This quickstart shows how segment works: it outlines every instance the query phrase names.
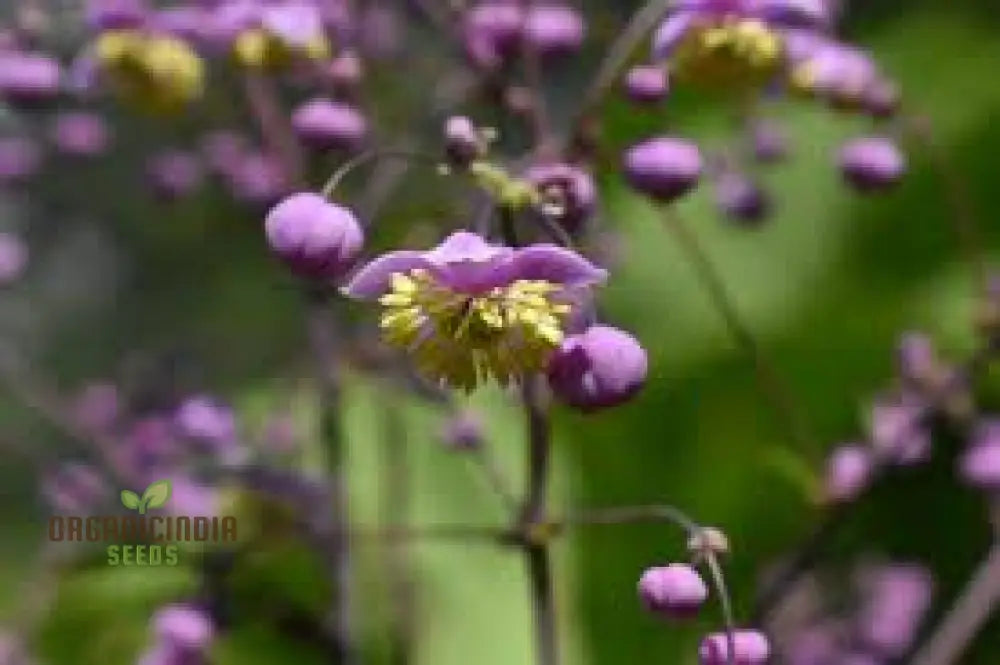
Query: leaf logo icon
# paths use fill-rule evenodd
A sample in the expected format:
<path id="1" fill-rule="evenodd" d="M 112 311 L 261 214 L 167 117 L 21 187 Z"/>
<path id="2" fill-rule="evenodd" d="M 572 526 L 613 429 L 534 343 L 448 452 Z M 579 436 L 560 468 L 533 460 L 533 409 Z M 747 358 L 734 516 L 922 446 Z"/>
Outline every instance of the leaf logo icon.
<path id="1" fill-rule="evenodd" d="M 141 514 L 145 514 L 148 508 L 159 508 L 165 505 L 171 494 L 171 484 L 169 480 L 161 480 L 152 483 L 146 489 L 141 497 L 134 492 L 127 490 L 123 490 L 120 495 L 122 504 L 127 508 L 132 510 L 136 510 Z"/>

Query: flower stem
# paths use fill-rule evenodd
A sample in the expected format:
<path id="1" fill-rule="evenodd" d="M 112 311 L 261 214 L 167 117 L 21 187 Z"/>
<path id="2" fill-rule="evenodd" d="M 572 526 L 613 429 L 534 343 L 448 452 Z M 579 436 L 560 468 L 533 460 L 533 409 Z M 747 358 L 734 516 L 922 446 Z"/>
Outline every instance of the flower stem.
<path id="1" fill-rule="evenodd" d="M 441 166 L 441 160 L 429 154 L 411 150 L 395 149 L 374 149 L 362 153 L 348 160 L 334 171 L 323 186 L 320 193 L 325 198 L 330 198 L 342 181 L 355 170 L 371 162 L 389 158 L 420 162 L 437 167 Z"/>
<path id="2" fill-rule="evenodd" d="M 804 451 L 816 450 L 811 430 L 792 398 L 792 394 L 744 321 L 717 270 L 705 252 L 697 237 L 671 208 L 666 208 L 663 218 L 665 227 L 674 237 L 723 320 L 730 334 L 738 344 L 751 358 L 754 364 L 759 383 L 767 395 L 772 406 L 787 432 L 789 439 Z"/>

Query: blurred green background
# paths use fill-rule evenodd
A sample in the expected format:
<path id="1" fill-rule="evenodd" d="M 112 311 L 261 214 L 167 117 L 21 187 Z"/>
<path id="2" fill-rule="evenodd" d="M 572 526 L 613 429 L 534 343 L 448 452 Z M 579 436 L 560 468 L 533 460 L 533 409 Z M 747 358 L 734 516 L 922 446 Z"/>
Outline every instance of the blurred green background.
<path id="1" fill-rule="evenodd" d="M 789 442 L 754 374 L 651 207 L 625 190 L 612 162 L 601 171 L 604 225 L 623 235 L 623 249 L 601 301 L 605 317 L 636 333 L 651 352 L 651 381 L 637 401 L 597 417 L 557 413 L 556 507 L 667 502 L 727 531 L 734 549 L 727 568 L 739 616 L 746 616 L 762 571 L 810 533 L 823 514 L 809 496 L 830 445 L 862 436 L 864 409 L 892 373 L 894 342 L 903 330 L 923 329 L 956 358 L 972 349 L 973 280 L 956 242 L 942 180 L 925 150 L 910 146 L 911 173 L 899 189 L 884 198 L 859 198 L 842 186 L 832 160 L 839 141 L 868 129 L 862 124 L 806 105 L 775 103 L 792 139 L 792 159 L 763 173 L 777 203 L 777 213 L 764 228 L 747 232 L 718 220 L 706 186 L 678 210 L 702 238 L 746 320 L 789 385 L 815 439 L 809 450 Z M 25 230 L 35 252 L 26 282 L 0 295 L 0 332 L 66 391 L 93 377 L 116 377 L 141 383 L 163 357 L 180 388 L 215 390 L 238 405 L 246 423 L 258 423 L 297 374 L 307 375 L 301 305 L 292 284 L 265 254 L 260 216 L 235 207 L 216 191 L 169 209 L 150 203 L 134 185 L 135 162 L 149 143 L 147 126 L 133 120 L 120 126 L 118 158 L 85 171 L 63 163 L 30 197 L 30 217 L 11 218 L 7 225 Z M 872 49 L 887 72 L 900 80 L 910 112 L 926 115 L 973 199 L 991 252 L 1000 247 L 994 221 L 1000 211 L 995 158 L 1000 147 L 1000 12 L 984 2 L 880 2 L 851 8 L 848 36 Z M 559 601 L 567 663 L 694 663 L 698 638 L 718 623 L 712 610 L 690 625 L 667 625 L 644 614 L 635 597 L 635 581 L 646 566 L 683 557 L 683 538 L 671 527 L 629 526 L 575 533 L 557 547 Z M 521 560 L 483 545 L 426 544 L 415 547 L 420 663 L 496 665 L 531 662 L 530 627 Z M 941 442 L 930 466 L 899 475 L 863 503 L 827 555 L 832 563 L 867 554 L 925 562 L 937 573 L 940 608 L 956 593 L 990 542 L 985 500 L 954 482 L 954 447 Z M 41 663 L 92 665 L 129 663 L 148 638 L 146 621 L 157 604 L 180 596 L 195 585 L 193 573 L 113 570 L 100 567 L 62 575 L 41 615 L 33 646 Z M 73 445 L 16 402 L 0 395 L 0 437 L 25 443 L 31 454 L 4 453 L 0 483 L 0 605 L 7 620 L 22 621 L 40 590 L 38 545 L 45 516 L 32 457 L 72 456 Z M 416 401 L 401 407 L 414 523 L 497 522 L 503 513 L 468 463 L 443 451 L 435 438 L 443 413 Z M 358 523 L 378 520 L 387 386 L 353 375 L 348 382 L 351 491 Z M 683 96 L 660 112 L 639 114 L 619 101 L 608 104 L 603 133 L 616 146 L 665 129 L 719 142 L 732 134 L 726 114 Z M 215 663 L 321 662 L 319 652 L 249 622 L 217 645 Z M 389 203 L 373 246 L 385 247 L 417 222 L 434 221 L 442 192 L 415 176 Z M 372 657 L 381 654 L 387 604 L 378 552 L 359 545 L 360 622 Z M 504 395 L 487 391 L 473 400 L 489 417 L 489 435 L 498 455 L 515 475 L 522 468 L 522 418 Z M 422 91 L 406 84 L 398 63 L 379 72 L 389 117 L 419 106 Z M 309 566 L 277 571 L 268 593 L 309 596 Z M 1000 646 L 1000 620 L 993 620 L 964 663 L 993 665 Z M 179 142 L 192 135 L 194 120 L 166 129 Z M 303 423 L 314 414 L 308 398 L 300 397 Z M 556 101 L 567 107 L 573 98 L 567 87 Z M 595 40 L 613 28 L 603 22 L 595 28 Z M 400 127 L 416 128 L 416 111 Z"/>

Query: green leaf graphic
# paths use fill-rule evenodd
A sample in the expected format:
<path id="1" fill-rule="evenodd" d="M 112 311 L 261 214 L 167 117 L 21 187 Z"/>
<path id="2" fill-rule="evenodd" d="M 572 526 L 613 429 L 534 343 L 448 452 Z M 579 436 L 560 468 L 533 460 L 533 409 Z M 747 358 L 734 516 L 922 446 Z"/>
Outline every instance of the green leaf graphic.
<path id="1" fill-rule="evenodd" d="M 163 506 L 169 498 L 171 493 L 171 484 L 169 480 L 163 480 L 155 482 L 148 486 L 143 495 L 142 502 L 141 512 L 148 508 L 158 508 Z"/>
<path id="2" fill-rule="evenodd" d="M 137 494 L 129 490 L 122 490 L 120 496 L 122 504 L 127 508 L 134 510 L 139 509 L 140 505 L 140 499 Z"/>

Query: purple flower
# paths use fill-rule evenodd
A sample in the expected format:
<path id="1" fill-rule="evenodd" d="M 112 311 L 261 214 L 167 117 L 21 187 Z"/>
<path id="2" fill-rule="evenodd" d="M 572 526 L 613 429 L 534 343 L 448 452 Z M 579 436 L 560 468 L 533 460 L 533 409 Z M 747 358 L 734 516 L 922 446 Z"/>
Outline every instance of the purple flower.
<path id="1" fill-rule="evenodd" d="M 381 322 L 384 341 L 413 353 L 421 372 L 443 384 L 469 390 L 490 376 L 504 386 L 544 367 L 550 354 L 563 341 L 563 321 L 574 310 L 574 295 L 604 280 L 607 273 L 571 250 L 544 243 L 517 249 L 489 244 L 478 235 L 460 230 L 430 251 L 400 250 L 383 255 L 360 269 L 343 290 L 350 297 L 366 300 L 378 299 L 385 309 Z"/>
<path id="2" fill-rule="evenodd" d="M 178 516 L 201 517 L 211 517 L 218 516 L 220 512 L 219 489 L 185 476 L 177 477 L 175 475 L 172 479 L 170 499 L 165 507 L 170 514 Z"/>
<path id="3" fill-rule="evenodd" d="M 648 140 L 632 147 L 626 152 L 624 160 L 625 177 L 635 189 L 661 202 L 670 202 L 687 193 L 696 186 L 701 176 L 702 162 L 700 151 L 693 143 L 679 139 L 663 137 Z"/>
<path id="4" fill-rule="evenodd" d="M 289 191 L 288 177 L 281 163 L 272 155 L 259 151 L 245 151 L 240 160 L 227 174 L 227 179 L 233 195 L 238 200 L 255 205 L 269 205 L 274 203 Z"/>
<path id="5" fill-rule="evenodd" d="M 878 399 L 872 406 L 869 425 L 871 443 L 877 455 L 893 463 L 905 465 L 925 462 L 931 454 L 931 437 L 923 422 L 926 414 L 926 404 L 921 400 L 905 393 L 894 397 Z"/>
<path id="6" fill-rule="evenodd" d="M 363 246 L 364 236 L 360 225 L 351 211 L 344 207 L 331 203 L 321 196 L 310 193 L 299 193 L 286 198 L 268 213 L 265 222 L 265 230 L 270 249 L 295 273 L 306 278 L 322 280 L 338 279 L 354 264 Z"/>
<path id="7" fill-rule="evenodd" d="M 106 483 L 96 468 L 90 465 L 77 463 L 70 463 L 62 466 L 46 478 L 43 484 L 43 492 L 55 513 L 66 514 L 82 514 L 94 509 L 107 493 Z"/>
<path id="8" fill-rule="evenodd" d="M 191 194 L 201 186 L 204 176 L 202 164 L 195 154 L 187 151 L 177 150 L 166 150 L 156 155 L 150 160 L 147 168 L 150 182 L 154 192 L 158 196 L 169 201 L 185 197 Z"/>
<path id="9" fill-rule="evenodd" d="M 654 65 L 640 65 L 629 70 L 626 75 L 624 85 L 628 98 L 634 102 L 644 104 L 651 104 L 659 102 L 665 99 L 669 89 L 668 75 L 665 67 Z"/>
<path id="10" fill-rule="evenodd" d="M 160 609 L 153 618 L 154 629 L 158 639 L 167 644 L 185 650 L 200 651 L 208 648 L 214 636 L 214 627 L 212 621 L 204 611 L 188 605 L 169 605 Z"/>
<path id="11" fill-rule="evenodd" d="M 648 611 L 670 618 L 683 618 L 693 615 L 701 608 L 708 596 L 708 588 L 696 570 L 690 565 L 673 563 L 665 566 L 651 568 L 645 571 L 638 582 L 638 591 L 640 599 Z"/>
<path id="12" fill-rule="evenodd" d="M 120 409 L 118 388 L 112 383 L 91 383 L 85 387 L 76 399 L 73 406 L 74 420 L 78 426 L 90 432 L 107 432 L 113 427 L 118 418 Z"/>
<path id="13" fill-rule="evenodd" d="M 440 438 L 449 449 L 459 451 L 477 450 L 482 444 L 484 437 L 482 420 L 476 414 L 469 411 L 461 411 L 452 415 L 446 422 L 442 430 Z"/>
<path id="14" fill-rule="evenodd" d="M 592 176 L 580 167 L 563 163 L 539 164 L 529 168 L 525 174 L 525 178 L 537 187 L 543 199 L 542 212 L 571 232 L 578 231 L 583 222 L 592 214 L 596 204 L 596 189 Z"/>
<path id="15" fill-rule="evenodd" d="M 94 157 L 103 153 L 107 148 L 110 139 L 108 128 L 102 117 L 96 114 L 87 112 L 66 112 L 60 114 L 55 118 L 51 130 L 51 140 L 59 151 L 67 155 L 82 157 Z"/>
<path id="16" fill-rule="evenodd" d="M 904 156 L 895 144 L 889 139 L 879 137 L 858 138 L 845 144 L 840 150 L 838 159 L 840 168 L 846 181 L 860 192 L 868 193 L 887 190 L 898 184 L 906 171 L 906 161 Z"/>
<path id="17" fill-rule="evenodd" d="M 584 42 L 585 26 L 583 18 L 577 10 L 569 6 L 552 4 L 531 4 L 525 13 L 523 29 L 525 41 L 543 55 L 554 55 L 576 52 Z"/>
<path id="18" fill-rule="evenodd" d="M 367 133 L 368 127 L 366 119 L 358 109 L 350 105 L 321 98 L 316 98 L 305 103 L 296 109 L 292 116 L 292 126 L 298 136 L 309 145 L 321 149 L 337 148 L 347 150 L 354 150 L 359 148 Z"/>
<path id="19" fill-rule="evenodd" d="M 161 9 L 154 14 L 151 21 L 153 30 L 177 37 L 196 45 L 210 44 L 213 36 L 211 21 L 211 15 L 208 8 L 192 4 L 182 4 Z"/>
<path id="20" fill-rule="evenodd" d="M 865 596 L 857 618 L 857 630 L 863 642 L 875 653 L 886 658 L 897 658 L 906 652 L 911 644 L 930 605 L 933 593 L 933 581 L 927 570 L 920 566 L 899 564 L 879 567 L 863 575 L 860 584 Z"/>
<path id="21" fill-rule="evenodd" d="M 361 82 L 363 75 L 363 68 L 362 61 L 359 55 L 352 51 L 346 51 L 332 59 L 325 71 L 326 77 L 333 87 L 343 90 L 350 90 L 356 87 Z"/>
<path id="22" fill-rule="evenodd" d="M 482 68 L 495 68 L 505 57 L 511 54 L 520 43 L 524 18 L 524 9 L 516 2 L 497 0 L 492 0 L 476 5 L 465 13 L 463 21 L 463 38 L 466 50 L 471 60 Z"/>
<path id="23" fill-rule="evenodd" d="M 766 192 L 756 183 L 740 173 L 730 171 L 720 175 L 715 183 L 715 201 L 720 212 L 733 221 L 747 226 L 755 226 L 761 223 L 771 212 L 771 201 Z"/>
<path id="24" fill-rule="evenodd" d="M 125 465 L 142 478 L 152 475 L 167 464 L 176 460 L 180 451 L 174 446 L 173 429 L 169 420 L 160 416 L 146 416 L 132 423 L 119 453 Z"/>
<path id="25" fill-rule="evenodd" d="M 788 155 L 788 141 L 786 136 L 778 126 L 773 123 L 759 121 L 753 124 L 750 133 L 750 148 L 754 158 L 758 162 L 764 164 L 773 164 L 781 161 Z"/>
<path id="26" fill-rule="evenodd" d="M 623 331 L 603 325 L 595 325 L 580 334 L 567 338 L 551 359 L 548 368 L 549 383 L 557 397 L 567 404 L 586 412 L 590 412 L 622 404 L 632 398 L 643 386 L 647 377 L 648 363 L 646 352 L 635 338 Z"/>
<path id="27" fill-rule="evenodd" d="M 802 51 L 794 53 L 800 59 L 791 72 L 791 82 L 794 89 L 823 99 L 838 107 L 853 108 L 864 102 L 866 92 L 874 85 L 882 81 L 871 57 L 860 49 L 833 41 L 813 38 L 800 40 Z"/>
<path id="28" fill-rule="evenodd" d="M 968 447 L 962 455 L 959 461 L 959 471 L 962 478 L 970 486 L 989 491 L 1000 490 L 1000 420 L 992 418 L 982 420 L 976 424 Z"/>
<path id="29" fill-rule="evenodd" d="M 91 28 L 97 31 L 130 29 L 140 27 L 144 24 L 148 11 L 147 3 L 142 0 L 88 0 L 86 12 L 86 19 Z"/>
<path id="30" fill-rule="evenodd" d="M 236 421 L 231 409 L 208 396 L 198 394 L 183 401 L 174 415 L 174 424 L 181 437 L 214 446 L 223 446 L 234 443 L 236 439 Z"/>
<path id="31" fill-rule="evenodd" d="M 277 38 L 286 45 L 298 49 L 307 50 L 317 43 L 325 43 L 325 33 L 321 14 L 314 3 L 298 0 L 284 0 L 286 1 L 264 6 L 261 15 L 261 24 L 268 34 Z"/>
<path id="32" fill-rule="evenodd" d="M 60 94 L 62 73 L 59 62 L 50 56 L 35 53 L 13 52 L 0 53 L 0 97 L 16 104 L 32 104 L 50 101 Z"/>
<path id="33" fill-rule="evenodd" d="M 226 175 L 232 172 L 240 161 L 243 154 L 247 147 L 247 139 L 236 131 L 226 130 L 215 130 L 202 137 L 199 146 L 199 151 L 204 161 L 211 172 L 218 175 Z"/>
<path id="34" fill-rule="evenodd" d="M 859 497 L 867 488 L 871 480 L 873 469 L 873 461 L 871 451 L 867 448 L 859 445 L 850 444 L 837 447 L 830 455 L 827 464 L 825 486 L 825 496 L 828 501 L 839 503 L 852 501 Z"/>
<path id="35" fill-rule="evenodd" d="M 10 285 L 19 279 L 27 268 L 29 255 L 27 246 L 20 238 L 10 233 L 0 232 L 0 287 Z"/>
<path id="36" fill-rule="evenodd" d="M 20 185 L 25 183 L 37 173 L 41 165 L 42 158 L 38 145 L 29 138 L 21 136 L 9 136 L 0 138 L 0 186 L 9 185 Z"/>
<path id="37" fill-rule="evenodd" d="M 764 665 L 770 656 L 770 645 L 766 636 L 759 631 L 746 629 L 733 631 L 734 652 L 732 662 L 736 665 Z M 702 640 L 699 650 L 699 664 L 704 665 L 726 665 L 730 662 L 729 651 L 729 643 L 727 634 L 719 632 L 708 635 Z"/>

